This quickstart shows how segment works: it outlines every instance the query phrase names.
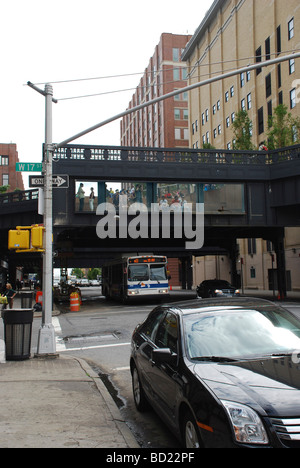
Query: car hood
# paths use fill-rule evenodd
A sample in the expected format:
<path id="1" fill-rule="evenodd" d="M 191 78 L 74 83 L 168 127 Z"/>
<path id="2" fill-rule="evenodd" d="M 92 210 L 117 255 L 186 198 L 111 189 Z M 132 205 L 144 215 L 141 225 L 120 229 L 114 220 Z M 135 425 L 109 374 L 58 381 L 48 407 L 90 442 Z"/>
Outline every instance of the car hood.
<path id="1" fill-rule="evenodd" d="M 218 398 L 237 402 L 251 406 L 259 412 L 263 413 L 262 409 L 270 416 L 283 416 L 285 417 L 300 416 L 300 368 L 299 364 L 294 363 L 291 356 L 279 358 L 259 359 L 230 363 L 200 363 L 195 365 L 194 370 L 195 374 L 203 381 Z"/>

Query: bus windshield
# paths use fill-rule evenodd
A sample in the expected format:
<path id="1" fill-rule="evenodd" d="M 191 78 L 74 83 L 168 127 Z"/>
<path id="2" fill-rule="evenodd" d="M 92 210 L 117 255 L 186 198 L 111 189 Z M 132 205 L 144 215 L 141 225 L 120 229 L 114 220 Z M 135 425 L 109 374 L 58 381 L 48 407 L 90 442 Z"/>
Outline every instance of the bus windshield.
<path id="1" fill-rule="evenodd" d="M 147 265 L 141 264 L 137 264 L 135 265 L 129 265 L 128 270 L 128 281 L 144 281 L 149 280 L 149 266 Z"/>
<path id="2" fill-rule="evenodd" d="M 154 264 L 155 265 L 150 265 L 150 279 L 153 280 L 166 280 L 167 278 L 166 273 L 166 269 L 164 265 Z"/>
<path id="3" fill-rule="evenodd" d="M 139 281 L 156 280 L 158 281 L 167 279 L 165 265 L 157 264 L 147 265 L 149 264 L 138 264 L 134 265 L 128 265 L 128 281 Z M 150 271 L 149 269 L 150 266 Z M 149 276 L 150 273 L 150 278 Z"/>

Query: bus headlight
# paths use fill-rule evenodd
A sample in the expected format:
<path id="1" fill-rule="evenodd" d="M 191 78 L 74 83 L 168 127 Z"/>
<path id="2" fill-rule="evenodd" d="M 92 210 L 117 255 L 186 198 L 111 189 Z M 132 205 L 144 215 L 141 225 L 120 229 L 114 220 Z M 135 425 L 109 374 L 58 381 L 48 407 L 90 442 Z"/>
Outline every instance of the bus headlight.
<path id="1" fill-rule="evenodd" d="M 159 293 L 164 294 L 168 293 L 169 292 L 168 289 L 161 289 L 160 288 Z"/>

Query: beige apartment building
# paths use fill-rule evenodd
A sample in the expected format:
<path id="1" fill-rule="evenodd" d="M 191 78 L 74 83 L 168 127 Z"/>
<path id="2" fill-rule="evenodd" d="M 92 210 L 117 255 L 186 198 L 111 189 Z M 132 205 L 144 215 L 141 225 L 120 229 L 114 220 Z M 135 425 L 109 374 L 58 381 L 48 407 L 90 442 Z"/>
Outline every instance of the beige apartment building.
<path id="1" fill-rule="evenodd" d="M 286 55 L 300 50 L 300 0 L 215 0 L 185 49 L 181 59 L 187 63 L 189 84 L 193 84 L 226 72 L 259 62 Z M 258 148 L 261 142 L 267 141 L 268 118 L 279 104 L 285 104 L 293 116 L 299 116 L 300 104 L 297 103 L 300 87 L 300 58 L 234 76 L 193 90 L 189 94 L 189 119 L 190 147 L 199 148 L 208 143 L 217 148 L 231 150 L 234 146 L 232 124 L 238 111 L 245 108 L 253 124 L 252 142 Z M 274 269 L 276 269 L 276 259 L 272 262 L 272 246 L 267 242 L 257 239 L 239 240 L 240 256 L 243 260 L 242 272 L 244 288 L 272 289 Z M 288 290 L 300 290 L 300 230 L 289 228 L 286 232 L 285 241 Z M 196 258 L 194 264 L 194 285 L 205 279 L 215 278 L 230 279 L 230 267 L 228 259 L 224 256 L 220 258 Z"/>

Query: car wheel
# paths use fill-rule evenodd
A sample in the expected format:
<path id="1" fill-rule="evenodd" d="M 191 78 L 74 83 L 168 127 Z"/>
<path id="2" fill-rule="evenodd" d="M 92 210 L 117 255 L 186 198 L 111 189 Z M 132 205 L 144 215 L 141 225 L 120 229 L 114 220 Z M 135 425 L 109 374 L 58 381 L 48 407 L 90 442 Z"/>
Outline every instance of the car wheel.
<path id="1" fill-rule="evenodd" d="M 133 394 L 135 405 L 138 411 L 142 412 L 146 411 L 149 407 L 149 405 L 142 387 L 136 366 L 134 365 L 132 372 L 132 384 Z"/>
<path id="2" fill-rule="evenodd" d="M 185 448 L 189 448 L 193 449 L 197 448 L 201 448 L 201 441 L 198 429 L 195 421 L 194 418 L 190 412 L 188 412 L 185 416 L 182 427 L 183 440 Z"/>

